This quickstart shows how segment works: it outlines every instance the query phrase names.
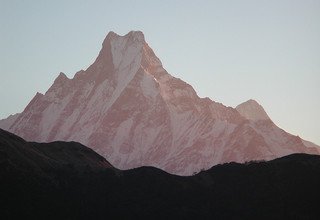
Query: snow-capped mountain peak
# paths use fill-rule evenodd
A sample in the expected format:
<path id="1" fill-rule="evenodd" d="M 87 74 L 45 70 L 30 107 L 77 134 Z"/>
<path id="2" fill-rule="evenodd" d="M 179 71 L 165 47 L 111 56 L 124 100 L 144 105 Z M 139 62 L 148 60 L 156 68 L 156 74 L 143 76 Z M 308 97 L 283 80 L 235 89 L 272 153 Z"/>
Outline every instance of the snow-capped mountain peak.
<path id="1" fill-rule="evenodd" d="M 116 167 L 126 169 L 142 166 L 155 166 L 174 174 L 189 175 L 202 169 L 206 169 L 216 164 L 233 161 L 240 162 L 252 160 L 271 159 L 289 154 L 298 152 L 319 153 L 314 146 L 306 147 L 300 138 L 289 134 L 277 127 L 270 119 L 262 107 L 255 100 L 250 100 L 240 105 L 235 109 L 213 101 L 207 98 L 200 98 L 192 87 L 180 79 L 173 77 L 164 69 L 160 60 L 146 42 L 143 33 L 139 31 L 132 31 L 123 36 L 110 32 L 103 41 L 102 48 L 93 64 L 86 69 L 77 72 L 71 80 L 61 72 L 45 95 L 37 94 L 21 114 L 0 121 L 0 127 L 31 141 L 48 142 L 57 140 L 72 141 L 77 141 L 90 147 L 103 156 Z"/>
<path id="2" fill-rule="evenodd" d="M 236 108 L 236 109 L 241 115 L 247 119 L 256 121 L 259 120 L 270 120 L 269 116 L 267 114 L 262 106 L 256 101 L 252 99 L 238 105 Z"/>

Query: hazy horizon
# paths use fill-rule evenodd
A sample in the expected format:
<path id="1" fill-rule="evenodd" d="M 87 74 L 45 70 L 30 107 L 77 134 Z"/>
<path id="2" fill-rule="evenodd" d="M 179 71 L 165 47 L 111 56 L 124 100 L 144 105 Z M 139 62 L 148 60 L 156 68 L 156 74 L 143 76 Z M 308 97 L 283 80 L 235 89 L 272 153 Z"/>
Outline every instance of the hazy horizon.
<path id="1" fill-rule="evenodd" d="M 39 1 L 26 2 L 12 1 L 1 1 L 0 42 L 1 53 L 0 62 L 0 99 L 2 104 L 0 118 L 22 111 L 37 92 L 43 93 L 48 89 L 60 72 L 64 72 L 70 79 L 77 71 L 87 68 L 97 57 L 103 40 L 110 30 L 122 35 L 132 30 L 141 30 L 144 34 L 147 42 L 159 58 L 168 72 L 192 85 L 200 97 L 208 97 L 225 105 L 233 107 L 249 99 L 255 99 L 260 103 L 273 121 L 280 127 L 288 132 L 320 145 L 320 120 L 318 116 L 320 109 L 320 62 L 319 58 L 320 42 L 320 1 L 286 1 L 202 1 L 198 2 L 188 1 L 158 1 L 150 2 L 138 1 L 134 2 L 126 1 L 57 1 L 53 2 Z"/>

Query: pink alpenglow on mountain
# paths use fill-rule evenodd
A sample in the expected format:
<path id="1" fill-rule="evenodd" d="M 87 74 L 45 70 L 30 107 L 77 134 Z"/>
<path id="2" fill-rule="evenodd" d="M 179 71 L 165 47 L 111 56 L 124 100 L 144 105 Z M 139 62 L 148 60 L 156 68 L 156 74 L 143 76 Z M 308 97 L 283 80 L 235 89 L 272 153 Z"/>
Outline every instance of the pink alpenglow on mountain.
<path id="1" fill-rule="evenodd" d="M 262 107 L 255 100 L 250 100 L 234 108 L 228 107 L 207 98 L 199 98 L 192 87 L 183 81 L 170 75 L 163 67 L 161 62 L 146 42 L 143 33 L 139 31 L 132 31 L 124 36 L 120 36 L 113 32 L 109 33 L 103 42 L 101 51 L 95 61 L 88 69 L 77 72 L 71 80 L 61 72 L 45 95 L 37 93 L 22 113 L 7 118 L 0 121 L 0 127 L 16 134 L 29 141 L 48 142 L 57 140 L 76 141 L 88 146 L 103 156 L 116 167 L 123 169 L 128 169 L 143 166 L 155 166 L 173 174 L 189 175 L 202 169 L 207 169 L 214 165 L 231 161 L 242 162 L 253 160 L 267 160 L 298 152 L 302 153 L 319 154 L 318 146 L 303 140 L 286 132 L 275 125 L 270 119 Z"/>

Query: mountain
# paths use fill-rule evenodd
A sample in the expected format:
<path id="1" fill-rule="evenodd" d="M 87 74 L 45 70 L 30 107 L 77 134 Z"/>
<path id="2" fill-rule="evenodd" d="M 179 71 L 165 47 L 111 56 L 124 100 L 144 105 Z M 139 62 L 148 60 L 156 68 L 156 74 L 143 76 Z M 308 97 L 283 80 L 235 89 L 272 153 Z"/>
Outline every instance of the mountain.
<path id="1" fill-rule="evenodd" d="M 271 120 L 261 105 L 254 100 L 251 99 L 237 106 L 236 109 L 242 116 L 249 120 L 255 121 L 264 120 Z"/>
<path id="2" fill-rule="evenodd" d="M 242 162 L 253 160 L 268 160 L 294 153 L 302 153 L 319 154 L 319 147 L 310 145 L 306 146 L 301 138 L 290 134 L 277 127 L 269 118 L 261 106 L 253 100 L 244 103 L 235 108 L 227 107 L 208 98 L 200 98 L 192 87 L 183 81 L 170 75 L 163 67 L 161 62 L 146 42 L 143 33 L 139 31 L 132 31 L 124 36 L 120 36 L 113 32 L 109 33 L 103 42 L 101 51 L 95 61 L 88 69 L 77 72 L 71 80 L 61 72 L 52 85 L 45 94 L 37 93 L 22 113 L 0 121 L 0 127 L 20 136 L 29 141 L 48 142 L 61 140 L 66 141 L 76 141 L 88 146 L 111 162 L 116 168 L 127 169 L 143 166 L 154 166 L 174 174 L 189 175 L 217 164 L 233 161 Z"/>
<path id="3" fill-rule="evenodd" d="M 23 139 L 8 132 L 0 129 L 0 160 L 1 168 L 7 171 L 17 170 L 22 172 L 27 171 L 36 171 L 43 174 L 51 170 L 63 170 L 66 172 L 69 170 L 75 170 L 78 172 L 84 172 L 90 170 L 103 170 L 106 168 L 115 168 L 101 156 L 97 154 L 92 150 L 76 142 L 63 142 L 59 141 L 45 144 L 32 142 L 27 142 Z"/>
<path id="4" fill-rule="evenodd" d="M 210 169 L 188 177 L 172 175 L 158 169 L 150 167 L 144 167 L 123 171 L 112 168 L 106 160 L 81 144 L 70 142 L 59 142 L 38 144 L 28 142 L 10 133 L 0 130 L 0 191 L 1 219 L 318 219 L 320 212 L 318 205 L 320 194 L 319 186 L 320 182 L 320 155 L 295 154 L 267 162 L 252 162 L 244 164 L 230 163 L 216 166 Z"/>

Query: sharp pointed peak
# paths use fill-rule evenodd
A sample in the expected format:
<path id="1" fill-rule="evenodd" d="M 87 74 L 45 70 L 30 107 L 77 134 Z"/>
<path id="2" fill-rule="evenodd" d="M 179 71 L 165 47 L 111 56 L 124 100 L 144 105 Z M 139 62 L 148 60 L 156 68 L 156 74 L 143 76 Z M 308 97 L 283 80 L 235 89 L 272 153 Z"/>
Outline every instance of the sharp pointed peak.
<path id="1" fill-rule="evenodd" d="M 133 30 L 129 32 L 124 36 L 127 37 L 133 37 L 137 39 L 142 40 L 144 41 L 145 39 L 143 32 L 138 30 L 139 31 L 133 31 Z"/>
<path id="2" fill-rule="evenodd" d="M 70 79 L 62 72 L 61 71 L 55 80 L 54 79 L 54 84 L 58 84 L 63 83 L 68 80 Z"/>
<path id="3" fill-rule="evenodd" d="M 113 31 L 109 31 L 107 35 L 106 36 L 104 41 L 112 39 L 119 37 L 122 37 L 120 35 Z"/>
<path id="4" fill-rule="evenodd" d="M 144 38 L 144 35 L 142 31 L 138 30 L 132 30 L 128 32 L 128 33 L 124 35 L 120 35 L 117 33 L 113 31 L 110 31 L 107 35 L 107 36 L 114 37 L 126 37 L 139 36 Z"/>
<path id="5" fill-rule="evenodd" d="M 63 78 L 68 78 L 65 73 L 61 72 L 60 72 L 58 76 L 58 77 Z"/>
<path id="6" fill-rule="evenodd" d="M 236 107 L 236 109 L 241 115 L 247 119 L 256 121 L 259 120 L 270 120 L 269 116 L 267 114 L 264 109 L 257 101 L 253 99 L 250 99 L 240 104 Z"/>
<path id="7" fill-rule="evenodd" d="M 238 105 L 238 106 L 241 105 L 245 104 L 248 105 L 250 104 L 253 105 L 251 104 L 256 105 L 261 105 L 258 103 L 259 102 L 254 99 L 250 99 L 246 101 Z"/>
<path id="8" fill-rule="evenodd" d="M 138 30 L 136 31 L 133 30 L 124 35 L 120 35 L 113 31 L 110 31 L 107 35 L 103 43 L 104 44 L 113 40 L 121 39 L 125 38 L 133 40 L 135 42 L 145 42 L 145 38 L 143 32 Z"/>
<path id="9" fill-rule="evenodd" d="M 66 74 L 62 72 L 61 71 L 55 81 L 62 81 L 70 79 L 66 76 Z"/>

